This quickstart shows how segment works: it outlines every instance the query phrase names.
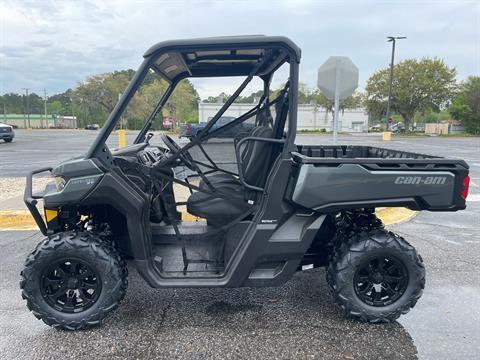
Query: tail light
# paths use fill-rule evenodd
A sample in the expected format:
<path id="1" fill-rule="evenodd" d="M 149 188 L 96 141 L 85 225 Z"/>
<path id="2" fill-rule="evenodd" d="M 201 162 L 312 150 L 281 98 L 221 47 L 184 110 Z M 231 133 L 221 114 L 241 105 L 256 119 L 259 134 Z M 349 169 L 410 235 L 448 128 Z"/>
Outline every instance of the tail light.
<path id="1" fill-rule="evenodd" d="M 461 193 L 461 196 L 465 201 L 468 195 L 469 187 L 470 178 L 471 177 L 467 176 L 463 179 L 463 189 Z"/>

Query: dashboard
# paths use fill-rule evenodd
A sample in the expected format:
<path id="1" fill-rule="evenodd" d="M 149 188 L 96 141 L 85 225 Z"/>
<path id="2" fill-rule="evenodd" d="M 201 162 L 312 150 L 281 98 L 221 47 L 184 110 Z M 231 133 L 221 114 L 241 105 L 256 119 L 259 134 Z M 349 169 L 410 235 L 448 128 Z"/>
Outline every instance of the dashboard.
<path id="1" fill-rule="evenodd" d="M 141 151 L 137 154 L 137 159 L 143 164 L 149 166 L 151 166 L 159 161 L 165 156 L 168 151 L 169 150 L 162 148 L 153 146 L 150 146 L 146 147 Z"/>

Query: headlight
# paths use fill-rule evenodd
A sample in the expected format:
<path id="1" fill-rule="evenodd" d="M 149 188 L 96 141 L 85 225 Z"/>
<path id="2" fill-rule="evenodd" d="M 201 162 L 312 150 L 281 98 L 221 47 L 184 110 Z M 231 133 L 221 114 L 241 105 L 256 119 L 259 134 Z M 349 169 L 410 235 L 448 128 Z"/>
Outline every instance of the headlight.
<path id="1" fill-rule="evenodd" d="M 59 176 L 58 176 L 54 177 L 54 178 L 57 191 L 60 191 L 64 189 L 66 182 L 67 181 L 63 178 Z"/>

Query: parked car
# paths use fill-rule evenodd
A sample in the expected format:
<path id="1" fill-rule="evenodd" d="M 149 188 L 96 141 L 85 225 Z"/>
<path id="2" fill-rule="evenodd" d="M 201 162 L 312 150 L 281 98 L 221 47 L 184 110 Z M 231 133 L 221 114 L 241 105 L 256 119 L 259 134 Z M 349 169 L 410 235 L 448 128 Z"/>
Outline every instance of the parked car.
<path id="1" fill-rule="evenodd" d="M 246 123 L 244 122 L 224 131 L 220 132 L 217 137 L 222 138 L 233 138 L 242 133 L 247 133 L 255 127 L 255 124 Z M 196 124 L 186 124 L 181 127 L 179 137 L 185 137 L 190 139 L 198 135 L 199 131 L 203 129 L 208 123 L 198 123 Z M 213 131 L 227 124 L 236 119 L 235 117 L 227 116 L 221 116 L 218 120 L 212 127 L 210 131 Z"/>
<path id="2" fill-rule="evenodd" d="M 373 126 L 372 125 L 369 129 L 369 132 L 381 132 L 382 130 L 382 125 L 378 124 Z"/>
<path id="3" fill-rule="evenodd" d="M 0 139 L 2 139 L 6 142 L 8 143 L 13 141 L 13 139 L 15 136 L 15 134 L 13 130 L 13 126 L 7 124 L 1 123 L 0 124 Z"/>
<path id="4" fill-rule="evenodd" d="M 100 126 L 97 124 L 87 124 L 85 127 L 86 130 L 99 130 Z"/>

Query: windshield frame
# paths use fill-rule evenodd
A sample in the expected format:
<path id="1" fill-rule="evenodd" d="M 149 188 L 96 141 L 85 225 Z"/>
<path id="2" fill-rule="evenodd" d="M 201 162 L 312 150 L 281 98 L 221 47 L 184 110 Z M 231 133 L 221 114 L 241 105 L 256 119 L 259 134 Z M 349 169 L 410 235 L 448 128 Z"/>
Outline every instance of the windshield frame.
<path id="1" fill-rule="evenodd" d="M 133 144 L 136 144 L 144 142 L 147 133 L 150 129 L 153 123 L 156 116 L 162 109 L 167 102 L 176 87 L 178 82 L 173 83 L 169 83 L 169 85 L 165 91 L 162 95 L 159 101 L 155 107 L 146 120 L 140 132 L 134 140 Z"/>

